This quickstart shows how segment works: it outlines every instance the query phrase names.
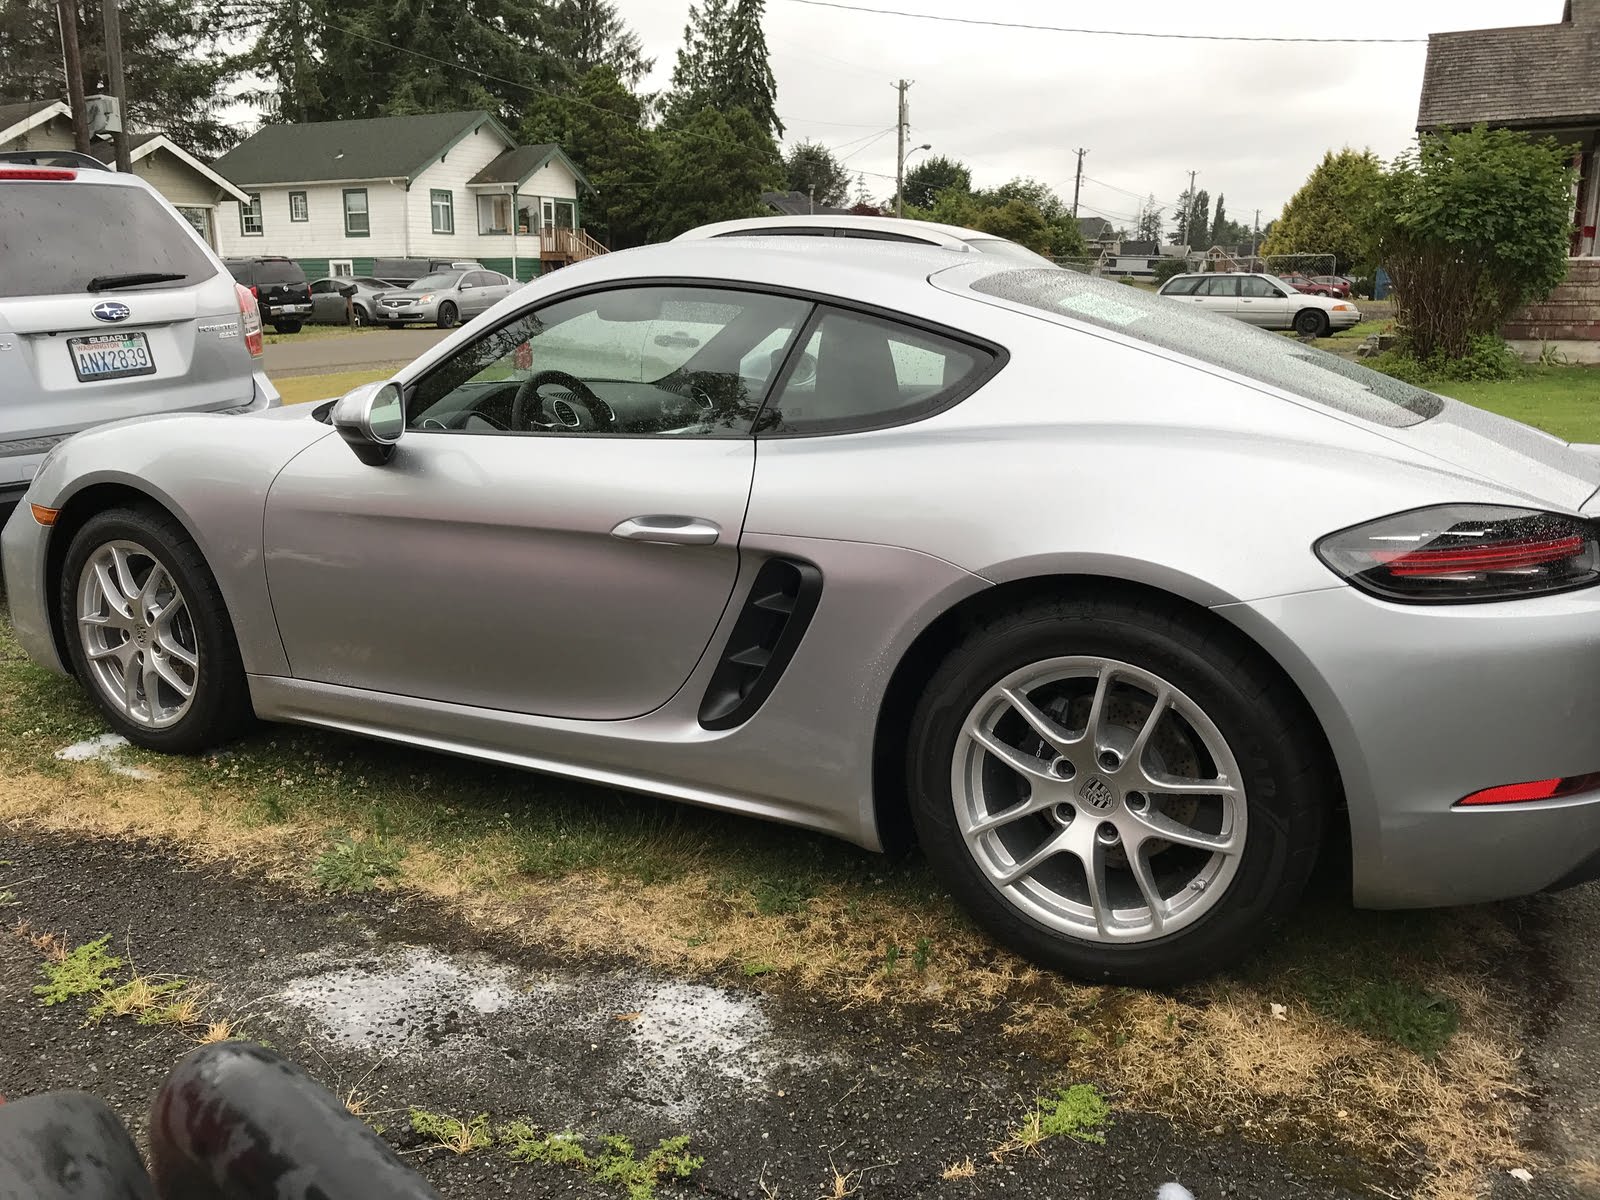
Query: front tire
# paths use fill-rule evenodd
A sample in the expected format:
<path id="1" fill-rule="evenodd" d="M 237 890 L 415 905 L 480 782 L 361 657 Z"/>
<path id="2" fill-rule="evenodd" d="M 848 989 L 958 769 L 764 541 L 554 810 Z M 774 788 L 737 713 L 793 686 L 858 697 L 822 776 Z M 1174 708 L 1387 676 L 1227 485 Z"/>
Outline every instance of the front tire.
<path id="1" fill-rule="evenodd" d="M 1315 862 L 1333 786 L 1325 754 L 1298 696 L 1252 646 L 1169 601 L 1062 599 L 995 617 L 973 628 L 932 677 L 914 719 L 908 752 L 911 813 L 920 843 L 938 877 L 997 940 L 1034 961 L 1091 981 L 1166 988 L 1213 972 L 1243 955 L 1292 912 Z"/>
<path id="2" fill-rule="evenodd" d="M 1294 321 L 1294 330 L 1302 336 L 1310 338 L 1320 338 L 1328 336 L 1330 321 L 1326 313 L 1317 309 L 1304 309 L 1297 314 Z"/>
<path id="3" fill-rule="evenodd" d="M 171 516 L 149 508 L 120 508 L 96 514 L 72 537 L 60 580 L 60 611 L 73 666 L 113 728 L 133 743 L 166 753 L 195 753 L 232 738 L 253 716 L 238 647 L 217 583 L 188 532 Z"/>
<path id="4" fill-rule="evenodd" d="M 355 305 L 352 310 L 351 323 L 354 328 L 361 328 L 370 325 L 373 320 L 362 305 Z"/>
<path id="5" fill-rule="evenodd" d="M 456 305 L 447 301 L 440 304 L 437 315 L 437 327 L 441 329 L 449 329 L 456 325 L 459 315 Z"/>

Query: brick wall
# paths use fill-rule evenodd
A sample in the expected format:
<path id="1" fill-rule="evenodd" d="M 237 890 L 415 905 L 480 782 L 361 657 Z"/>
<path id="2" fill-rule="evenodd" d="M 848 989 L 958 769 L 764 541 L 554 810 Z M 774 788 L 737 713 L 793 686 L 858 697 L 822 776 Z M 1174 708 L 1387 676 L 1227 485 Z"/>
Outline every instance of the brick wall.
<path id="1" fill-rule="evenodd" d="M 1512 341 L 1600 341 L 1600 258 L 1572 260 L 1568 278 L 1542 302 L 1528 306 L 1513 315 L 1503 328 L 1503 336 Z"/>

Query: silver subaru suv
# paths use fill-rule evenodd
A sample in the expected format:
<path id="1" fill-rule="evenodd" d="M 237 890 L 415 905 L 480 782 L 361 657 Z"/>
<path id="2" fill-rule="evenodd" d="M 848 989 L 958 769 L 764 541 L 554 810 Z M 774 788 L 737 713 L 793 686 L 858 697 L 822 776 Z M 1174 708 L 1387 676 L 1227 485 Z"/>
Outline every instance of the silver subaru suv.
<path id="1" fill-rule="evenodd" d="M 241 413 L 278 405 L 279 395 L 262 371 L 263 334 L 257 304 L 249 289 L 240 287 L 190 224 L 142 178 L 112 171 L 90 156 L 60 151 L 0 152 L 0 527 L 6 522 L 50 448 L 88 426 L 128 417 L 173 412 Z"/>

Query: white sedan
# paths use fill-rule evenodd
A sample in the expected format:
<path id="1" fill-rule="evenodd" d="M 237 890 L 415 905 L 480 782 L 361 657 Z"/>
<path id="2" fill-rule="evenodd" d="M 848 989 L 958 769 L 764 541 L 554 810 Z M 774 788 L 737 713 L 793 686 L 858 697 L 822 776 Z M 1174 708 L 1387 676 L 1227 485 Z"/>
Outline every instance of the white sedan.
<path id="1" fill-rule="evenodd" d="M 1323 337 L 1333 330 L 1349 328 L 1362 320 L 1360 311 L 1351 300 L 1300 293 L 1277 277 L 1262 273 L 1206 273 L 1174 275 L 1158 291 L 1163 296 L 1268 329 L 1291 330 L 1309 337 Z"/>

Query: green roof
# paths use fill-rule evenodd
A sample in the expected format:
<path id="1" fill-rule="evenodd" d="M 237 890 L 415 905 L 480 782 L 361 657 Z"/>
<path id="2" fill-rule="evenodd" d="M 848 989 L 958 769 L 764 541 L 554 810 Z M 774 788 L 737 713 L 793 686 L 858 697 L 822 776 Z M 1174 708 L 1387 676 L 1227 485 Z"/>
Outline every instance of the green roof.
<path id="1" fill-rule="evenodd" d="M 434 160 L 486 123 L 510 146 L 513 140 L 488 112 L 472 111 L 295 124 L 272 124 L 263 127 L 212 165 L 217 172 L 240 186 L 349 180 L 404 179 L 409 183 Z"/>
<path id="2" fill-rule="evenodd" d="M 537 144 L 509 149 L 487 165 L 468 181 L 468 186 L 495 184 L 521 185 L 553 158 L 565 165 L 583 187 L 593 190 L 584 175 L 556 144 Z"/>

